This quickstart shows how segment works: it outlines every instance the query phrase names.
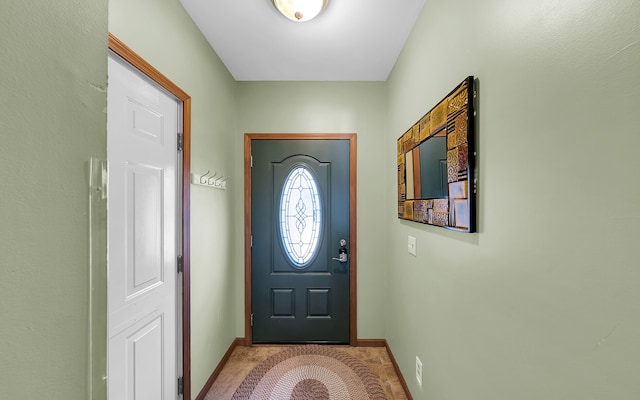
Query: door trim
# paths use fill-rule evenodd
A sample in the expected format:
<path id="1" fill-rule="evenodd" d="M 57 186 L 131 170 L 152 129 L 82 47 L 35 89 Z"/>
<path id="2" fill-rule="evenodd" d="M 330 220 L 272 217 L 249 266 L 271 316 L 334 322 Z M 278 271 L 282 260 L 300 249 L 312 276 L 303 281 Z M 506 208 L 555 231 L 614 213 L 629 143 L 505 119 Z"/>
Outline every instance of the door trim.
<path id="1" fill-rule="evenodd" d="M 328 134 L 314 133 L 310 134 L 298 133 L 282 133 L 276 134 L 254 133 L 245 133 L 244 142 L 244 213 L 245 217 L 244 238 L 245 272 L 244 286 L 245 294 L 244 298 L 245 306 L 245 345 L 249 346 L 253 344 L 251 324 L 251 309 L 252 299 L 251 292 L 252 288 L 251 281 L 251 168 L 251 146 L 253 140 L 297 140 L 330 139 L 344 139 L 349 140 L 350 156 L 349 170 L 350 180 L 350 241 L 349 248 L 351 249 L 349 278 L 350 292 L 350 311 L 349 315 L 350 337 L 350 345 L 356 346 L 357 342 L 357 262 L 356 195 L 356 186 L 357 146 L 355 133 Z"/>
<path id="2" fill-rule="evenodd" d="M 109 32 L 108 39 L 108 48 L 153 81 L 172 94 L 182 102 L 182 129 L 183 139 L 182 162 L 182 179 L 177 180 L 181 183 L 181 196 L 180 203 L 182 223 L 180 235 L 182 239 L 181 248 L 178 249 L 178 254 L 182 254 L 183 262 L 181 310 L 182 320 L 182 372 L 184 393 L 182 398 L 191 399 L 190 352 L 190 153 L 191 131 L 191 97 L 115 36 Z"/>

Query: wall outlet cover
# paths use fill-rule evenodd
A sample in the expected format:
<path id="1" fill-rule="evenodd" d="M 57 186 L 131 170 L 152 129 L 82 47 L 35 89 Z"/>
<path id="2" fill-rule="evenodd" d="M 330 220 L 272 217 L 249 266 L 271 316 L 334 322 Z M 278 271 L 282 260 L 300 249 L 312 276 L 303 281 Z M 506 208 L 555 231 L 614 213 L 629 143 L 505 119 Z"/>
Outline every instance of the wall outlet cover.
<path id="1" fill-rule="evenodd" d="M 416 356 L 416 378 L 418 382 L 418 383 L 422 388 L 422 363 L 418 356 Z"/>

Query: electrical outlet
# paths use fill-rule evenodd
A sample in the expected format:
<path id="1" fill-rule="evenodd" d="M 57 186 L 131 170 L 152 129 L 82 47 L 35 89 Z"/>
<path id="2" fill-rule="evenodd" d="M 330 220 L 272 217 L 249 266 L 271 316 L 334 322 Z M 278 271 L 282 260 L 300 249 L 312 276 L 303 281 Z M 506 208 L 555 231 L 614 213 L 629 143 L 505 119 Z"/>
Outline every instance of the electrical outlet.
<path id="1" fill-rule="evenodd" d="M 417 243 L 416 238 L 412 236 L 408 236 L 408 252 L 414 256 L 416 256 L 417 252 Z"/>
<path id="2" fill-rule="evenodd" d="M 418 356 L 416 356 L 416 378 L 421 388 L 422 386 L 422 363 Z"/>

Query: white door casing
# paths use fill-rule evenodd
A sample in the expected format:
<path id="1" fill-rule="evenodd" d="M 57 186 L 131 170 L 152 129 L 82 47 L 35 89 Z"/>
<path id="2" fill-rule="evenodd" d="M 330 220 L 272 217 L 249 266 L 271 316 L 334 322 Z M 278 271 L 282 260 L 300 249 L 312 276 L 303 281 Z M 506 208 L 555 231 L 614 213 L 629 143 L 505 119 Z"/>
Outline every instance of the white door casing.
<path id="1" fill-rule="evenodd" d="M 178 159 L 177 144 L 179 104 L 175 98 L 144 78 L 132 67 L 110 54 L 108 68 L 109 75 L 108 96 L 108 140 L 107 147 L 109 166 L 108 199 L 108 258 L 108 398 L 112 400 L 164 400 L 177 398 L 177 282 L 176 263 L 178 244 Z"/>

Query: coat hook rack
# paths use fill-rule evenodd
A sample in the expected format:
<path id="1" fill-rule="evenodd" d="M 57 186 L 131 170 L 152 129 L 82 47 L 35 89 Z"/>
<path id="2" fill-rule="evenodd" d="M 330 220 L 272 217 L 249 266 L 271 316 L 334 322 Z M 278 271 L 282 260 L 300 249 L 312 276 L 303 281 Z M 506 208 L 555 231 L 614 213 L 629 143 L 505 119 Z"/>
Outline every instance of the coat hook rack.
<path id="1" fill-rule="evenodd" d="M 207 170 L 207 172 L 203 174 L 199 175 L 191 172 L 191 184 L 196 185 L 214 188 L 218 189 L 225 190 L 227 186 L 227 182 L 230 177 L 226 175 L 226 177 L 222 174 L 219 175 L 216 171 L 212 175 L 210 170 Z"/>

